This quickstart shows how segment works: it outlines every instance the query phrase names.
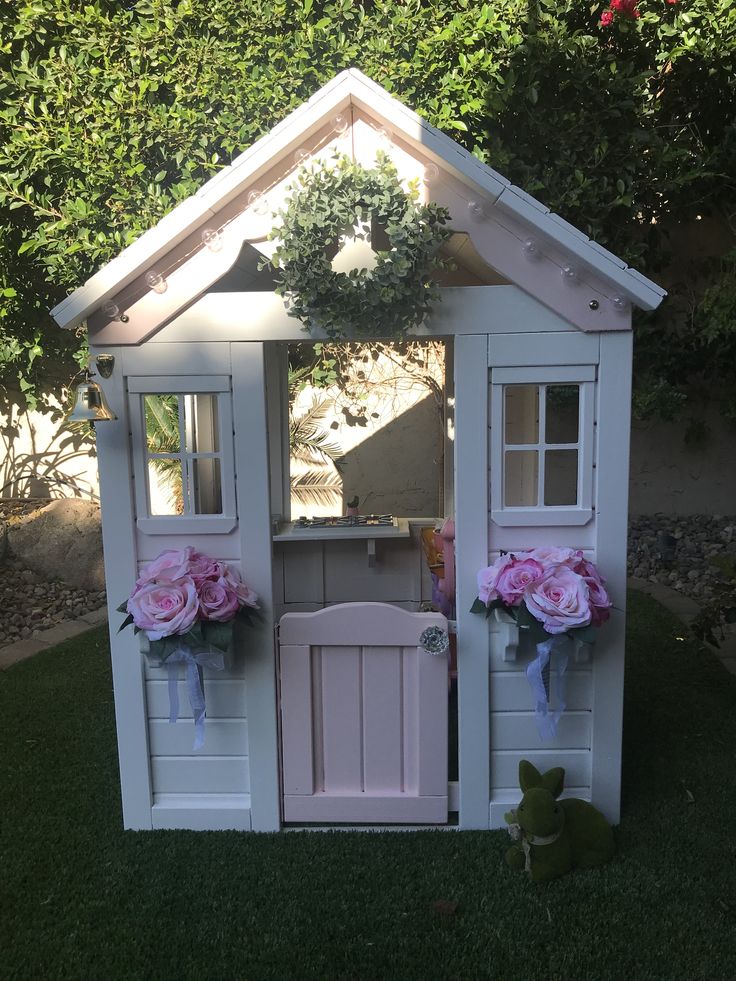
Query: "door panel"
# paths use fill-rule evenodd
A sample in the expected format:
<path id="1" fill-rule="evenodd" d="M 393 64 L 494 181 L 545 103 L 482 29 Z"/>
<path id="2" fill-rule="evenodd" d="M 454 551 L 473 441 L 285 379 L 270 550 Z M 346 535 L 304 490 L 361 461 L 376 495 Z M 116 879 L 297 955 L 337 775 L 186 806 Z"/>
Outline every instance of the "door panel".
<path id="1" fill-rule="evenodd" d="M 341 823 L 444 823 L 447 819 L 447 655 L 430 656 L 418 646 L 421 631 L 432 625 L 447 631 L 446 618 L 436 613 L 414 614 L 386 604 L 350 602 L 312 613 L 287 613 L 280 621 L 280 654 L 282 769 L 285 821 Z"/>

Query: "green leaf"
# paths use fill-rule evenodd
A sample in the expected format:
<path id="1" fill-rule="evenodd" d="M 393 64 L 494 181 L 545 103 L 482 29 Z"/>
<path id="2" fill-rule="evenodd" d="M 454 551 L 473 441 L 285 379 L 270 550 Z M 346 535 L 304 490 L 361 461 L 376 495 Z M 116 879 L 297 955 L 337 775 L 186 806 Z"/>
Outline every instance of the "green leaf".
<path id="1" fill-rule="evenodd" d="M 134 619 L 132 615 L 128 614 L 126 618 L 118 629 L 117 633 L 119 633 L 128 626 L 134 623 Z"/>
<path id="2" fill-rule="evenodd" d="M 227 651 L 231 645 L 233 632 L 232 622 L 223 623 L 212 621 L 208 621 L 203 624 L 203 638 L 205 643 L 223 652 Z"/>
<path id="3" fill-rule="evenodd" d="M 475 598 L 472 604 L 469 612 L 476 614 L 487 614 L 488 610 L 486 604 L 478 598 Z"/>
<path id="4" fill-rule="evenodd" d="M 590 625 L 578 628 L 574 628 L 569 631 L 570 635 L 581 642 L 591 644 L 595 643 L 598 637 L 598 629 Z"/>
<path id="5" fill-rule="evenodd" d="M 550 636 L 544 628 L 541 622 L 536 619 L 528 609 L 523 601 L 517 609 L 517 621 L 519 628 L 524 630 L 534 644 L 541 643 L 549 639 Z"/>

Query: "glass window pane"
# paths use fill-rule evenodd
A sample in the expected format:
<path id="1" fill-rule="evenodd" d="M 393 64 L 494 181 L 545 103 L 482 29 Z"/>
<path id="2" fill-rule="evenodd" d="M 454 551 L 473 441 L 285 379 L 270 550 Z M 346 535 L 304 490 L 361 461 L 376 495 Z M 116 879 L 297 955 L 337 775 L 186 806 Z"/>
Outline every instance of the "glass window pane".
<path id="1" fill-rule="evenodd" d="M 536 506 L 538 502 L 538 477 L 539 455 L 536 450 L 523 450 L 521 451 L 507 451 L 505 457 L 504 492 L 504 506 L 509 507 Z"/>
<path id="2" fill-rule="evenodd" d="M 551 444 L 570 443 L 578 443 L 579 421 L 579 385 L 547 385 L 546 390 L 546 442 Z"/>
<path id="3" fill-rule="evenodd" d="M 193 509 L 196 514 L 222 514 L 222 494 L 220 464 L 220 459 L 196 458 L 191 461 L 191 472 L 192 488 L 191 499 L 193 503 Z"/>
<path id="4" fill-rule="evenodd" d="M 182 465 L 180 459 L 150 459 L 148 468 L 150 512 L 151 516 L 168 515 L 179 515 L 184 513 L 182 474 Z"/>
<path id="5" fill-rule="evenodd" d="M 184 405 L 186 428 L 186 448 L 188 452 L 196 453 L 219 452 L 218 398 L 216 394 L 198 394 L 184 396 Z"/>
<path id="6" fill-rule="evenodd" d="M 537 385 L 526 384 L 505 386 L 505 444 L 537 444 L 539 437 L 538 413 L 539 405 L 539 389 Z"/>
<path id="7" fill-rule="evenodd" d="M 544 492 L 544 506 L 577 505 L 578 465 L 578 450 L 548 450 L 545 455 Z"/>
<path id="8" fill-rule="evenodd" d="M 176 453 L 180 452 L 179 401 L 179 396 L 172 394 L 153 394 L 144 396 L 144 403 L 146 438 L 146 442 L 149 453 Z"/>

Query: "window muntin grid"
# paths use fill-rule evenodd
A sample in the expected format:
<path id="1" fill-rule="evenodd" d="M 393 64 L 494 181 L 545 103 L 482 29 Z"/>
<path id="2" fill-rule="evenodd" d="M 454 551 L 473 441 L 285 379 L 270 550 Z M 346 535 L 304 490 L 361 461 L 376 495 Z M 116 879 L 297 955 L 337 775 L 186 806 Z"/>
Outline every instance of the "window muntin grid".
<path id="1" fill-rule="evenodd" d="M 218 395 L 211 393 L 190 394 L 160 392 L 144 394 L 143 399 L 147 486 L 150 516 L 181 515 L 205 515 L 222 514 L 222 473 L 219 433 Z"/>
<path id="2" fill-rule="evenodd" d="M 555 506 L 576 507 L 580 501 L 580 463 L 581 401 L 579 384 L 550 383 L 512 384 L 503 386 L 503 508 L 521 507 L 534 508 Z"/>

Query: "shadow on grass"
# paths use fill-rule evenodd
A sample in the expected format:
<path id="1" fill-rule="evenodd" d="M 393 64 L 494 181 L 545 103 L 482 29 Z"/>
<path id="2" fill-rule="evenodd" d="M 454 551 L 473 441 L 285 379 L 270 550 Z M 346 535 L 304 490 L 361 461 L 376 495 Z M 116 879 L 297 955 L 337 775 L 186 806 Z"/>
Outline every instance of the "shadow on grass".
<path id="1" fill-rule="evenodd" d="M 734 891 L 736 683 L 711 654 L 688 639 L 681 624 L 648 598 L 634 594 L 631 606 L 626 698 L 623 819 L 617 833 L 619 852 L 613 864 L 539 887 L 503 866 L 506 833 L 339 833 L 256 835 L 236 833 L 122 832 L 107 638 L 97 630 L 4 672 L 0 693 L 2 782 L 1 977 L 17 979 L 336 979 L 517 979 L 726 978 L 736 976 L 736 895 Z M 438 900 L 458 901 L 457 912 L 442 915 L 433 909 Z"/>

